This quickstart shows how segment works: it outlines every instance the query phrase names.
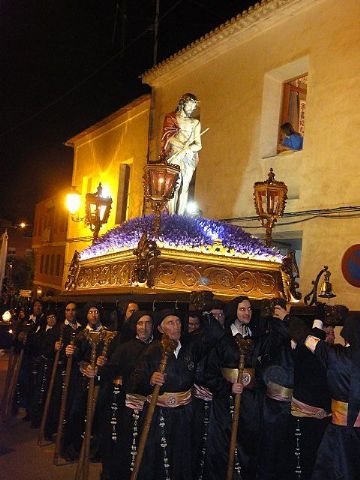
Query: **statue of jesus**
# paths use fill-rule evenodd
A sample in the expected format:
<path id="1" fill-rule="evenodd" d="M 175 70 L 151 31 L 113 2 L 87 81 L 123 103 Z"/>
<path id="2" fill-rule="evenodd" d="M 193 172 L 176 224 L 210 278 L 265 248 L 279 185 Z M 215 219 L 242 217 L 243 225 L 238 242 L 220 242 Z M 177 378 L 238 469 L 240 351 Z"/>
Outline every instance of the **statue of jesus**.
<path id="1" fill-rule="evenodd" d="M 189 186 L 199 159 L 198 152 L 202 149 L 201 140 L 201 125 L 199 120 L 192 118 L 192 114 L 196 108 L 198 101 L 195 95 L 188 93 L 182 95 L 174 112 L 169 113 L 165 116 L 161 141 L 161 157 L 170 163 L 180 166 L 180 177 L 176 187 L 174 198 L 168 202 L 168 209 L 170 214 L 177 213 L 181 215 L 185 214 L 187 203 Z"/>

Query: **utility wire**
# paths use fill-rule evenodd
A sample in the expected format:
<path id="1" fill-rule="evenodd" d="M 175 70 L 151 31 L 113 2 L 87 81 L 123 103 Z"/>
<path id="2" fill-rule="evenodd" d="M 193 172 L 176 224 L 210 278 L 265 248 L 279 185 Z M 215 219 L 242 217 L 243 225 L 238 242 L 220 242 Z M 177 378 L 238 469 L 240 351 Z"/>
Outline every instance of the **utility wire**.
<path id="1" fill-rule="evenodd" d="M 329 215 L 337 213 L 356 212 L 360 212 L 360 206 L 347 206 L 343 207 L 337 207 L 329 209 L 319 209 L 307 210 L 295 212 L 285 212 L 282 216 L 282 218 L 303 216 L 312 215 Z M 242 217 L 236 217 L 224 218 L 221 220 L 227 222 L 246 221 L 251 221 L 258 220 L 259 216 L 244 216 Z"/>
<path id="2" fill-rule="evenodd" d="M 297 224 L 302 223 L 318 218 L 337 220 L 341 219 L 360 218 L 360 211 L 359 213 L 349 214 L 333 214 L 325 213 L 313 215 L 309 217 L 301 219 L 288 222 L 281 222 L 277 223 L 277 226 L 284 226 Z M 253 226 L 235 224 L 238 226 L 245 229 L 260 229 L 265 228 L 261 225 Z M 260 217 L 253 217 L 253 220 L 258 220 Z M 227 221 L 226 219 L 222 221 Z M 231 223 L 233 222 L 228 222 Z"/>

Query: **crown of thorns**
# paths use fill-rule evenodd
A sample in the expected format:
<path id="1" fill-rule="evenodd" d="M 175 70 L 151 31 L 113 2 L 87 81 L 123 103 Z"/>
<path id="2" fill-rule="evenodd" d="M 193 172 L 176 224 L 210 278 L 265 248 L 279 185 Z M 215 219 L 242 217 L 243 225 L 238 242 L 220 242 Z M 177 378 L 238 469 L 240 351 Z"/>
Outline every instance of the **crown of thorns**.
<path id="1" fill-rule="evenodd" d="M 199 102 L 199 101 L 196 96 L 190 93 L 186 93 L 182 95 L 179 100 L 179 104 L 183 104 L 188 101 L 190 100 L 196 103 L 197 105 Z"/>

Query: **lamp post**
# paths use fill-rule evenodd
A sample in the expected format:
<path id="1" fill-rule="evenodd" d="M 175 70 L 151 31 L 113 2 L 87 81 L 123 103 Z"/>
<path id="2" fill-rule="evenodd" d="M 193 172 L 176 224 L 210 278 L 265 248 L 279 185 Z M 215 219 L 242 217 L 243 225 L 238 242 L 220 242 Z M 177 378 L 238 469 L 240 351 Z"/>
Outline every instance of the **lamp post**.
<path id="1" fill-rule="evenodd" d="M 265 244 L 267 246 L 271 246 L 272 230 L 278 218 L 282 216 L 284 211 L 287 198 L 287 187 L 284 182 L 275 180 L 275 175 L 272 168 L 269 169 L 268 179 L 262 182 L 256 182 L 254 185 L 254 197 L 256 213 L 258 215 L 262 225 L 266 229 Z"/>
<path id="2" fill-rule="evenodd" d="M 155 237 L 158 237 L 160 233 L 160 225 L 161 213 L 169 200 L 173 198 L 175 190 L 176 183 L 178 179 L 180 168 L 178 165 L 173 165 L 169 164 L 165 161 L 149 163 L 144 167 L 144 194 L 146 199 L 150 201 L 155 218 L 154 219 L 153 232 Z"/>
<path id="3" fill-rule="evenodd" d="M 81 195 L 73 188 L 72 192 L 67 195 L 66 200 L 66 205 L 68 210 L 71 215 L 71 219 L 76 222 L 85 221 L 85 222 L 93 233 L 93 243 L 98 239 L 99 233 L 102 226 L 108 222 L 111 209 L 112 201 L 111 196 L 105 196 L 103 193 L 103 188 L 101 183 L 99 183 L 96 193 L 87 193 L 85 199 L 85 217 L 80 217 L 78 213 L 81 205 Z"/>
<path id="4" fill-rule="evenodd" d="M 313 287 L 311 291 L 304 297 L 304 303 L 310 306 L 318 303 L 317 297 L 328 299 L 336 297 L 332 290 L 332 285 L 330 281 L 331 272 L 328 270 L 328 266 L 324 266 L 322 270 L 318 273 L 316 279 L 312 281 Z M 324 273 L 324 279 L 320 287 L 320 292 L 318 295 L 318 287 L 320 279 Z"/>

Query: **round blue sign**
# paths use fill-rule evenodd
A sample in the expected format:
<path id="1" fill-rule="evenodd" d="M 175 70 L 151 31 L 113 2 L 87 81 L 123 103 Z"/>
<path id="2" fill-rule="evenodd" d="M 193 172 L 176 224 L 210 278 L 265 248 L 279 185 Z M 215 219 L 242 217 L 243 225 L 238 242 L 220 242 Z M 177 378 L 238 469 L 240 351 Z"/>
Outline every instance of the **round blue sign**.
<path id="1" fill-rule="evenodd" d="M 355 287 L 360 287 L 360 244 L 356 244 L 349 248 L 345 253 L 342 259 L 342 272 L 344 277 L 348 283 Z"/>

